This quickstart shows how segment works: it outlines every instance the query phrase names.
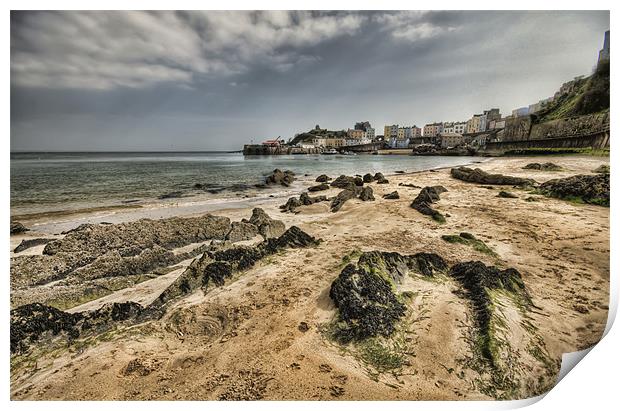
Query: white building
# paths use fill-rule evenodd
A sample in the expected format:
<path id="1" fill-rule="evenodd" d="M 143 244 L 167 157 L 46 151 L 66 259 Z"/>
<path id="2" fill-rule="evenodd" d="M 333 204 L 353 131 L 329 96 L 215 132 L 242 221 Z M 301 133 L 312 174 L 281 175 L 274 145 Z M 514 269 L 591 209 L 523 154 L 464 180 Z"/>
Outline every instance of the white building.
<path id="1" fill-rule="evenodd" d="M 367 127 L 365 133 L 365 138 L 368 139 L 373 140 L 375 137 L 375 129 L 371 127 Z"/>

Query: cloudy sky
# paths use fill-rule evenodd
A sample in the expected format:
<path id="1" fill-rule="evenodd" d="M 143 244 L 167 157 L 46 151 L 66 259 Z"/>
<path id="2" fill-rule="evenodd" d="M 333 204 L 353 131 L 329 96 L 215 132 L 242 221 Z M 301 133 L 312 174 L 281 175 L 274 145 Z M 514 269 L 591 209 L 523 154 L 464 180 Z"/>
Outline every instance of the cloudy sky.
<path id="1" fill-rule="evenodd" d="M 464 120 L 485 109 L 498 106 L 503 114 L 553 94 L 563 82 L 592 71 L 609 22 L 609 12 L 443 12 L 11 12 L 11 150 L 233 150 L 252 140 L 256 142 L 279 135 L 288 138 L 317 124 L 332 129 L 346 129 L 358 121 L 369 120 L 381 135 L 384 124 L 419 125 L 434 121 Z"/>

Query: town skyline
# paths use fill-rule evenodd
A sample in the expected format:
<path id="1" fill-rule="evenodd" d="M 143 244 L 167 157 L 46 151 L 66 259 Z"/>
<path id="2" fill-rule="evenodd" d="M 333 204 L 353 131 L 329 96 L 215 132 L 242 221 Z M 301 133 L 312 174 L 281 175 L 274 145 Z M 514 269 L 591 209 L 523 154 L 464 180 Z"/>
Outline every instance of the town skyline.
<path id="1" fill-rule="evenodd" d="M 287 139 L 318 124 L 327 129 L 344 129 L 359 121 L 369 120 L 380 135 L 384 124 L 396 124 L 422 127 L 429 122 L 466 121 L 471 115 L 493 107 L 506 114 L 550 96 L 565 82 L 579 75 L 589 75 L 602 45 L 602 34 L 609 29 L 609 12 L 415 12 L 259 13 L 70 13 L 12 13 L 11 92 L 11 151 L 124 151 L 236 150 L 252 139 L 257 141 L 280 136 Z M 60 27 L 80 29 L 86 19 L 96 29 L 81 34 L 86 43 L 96 34 L 110 34 L 110 38 L 86 47 L 59 29 L 48 33 L 44 29 L 49 21 L 64 22 Z M 134 46 L 136 32 L 146 36 L 148 42 L 129 56 L 126 47 Z M 181 32 L 173 36 L 159 25 L 167 21 Z M 263 28 L 261 45 L 247 35 Z M 185 45 L 166 54 L 160 50 L 163 45 Z M 89 59 L 84 59 L 85 47 L 90 49 Z M 126 30 L 116 30 L 124 22 Z"/>

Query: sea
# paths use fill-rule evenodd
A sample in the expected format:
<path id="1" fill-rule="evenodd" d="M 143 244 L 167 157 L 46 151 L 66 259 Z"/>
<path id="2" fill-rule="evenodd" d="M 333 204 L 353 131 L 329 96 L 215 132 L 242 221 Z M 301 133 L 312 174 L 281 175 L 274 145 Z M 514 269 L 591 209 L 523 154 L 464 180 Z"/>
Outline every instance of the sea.
<path id="1" fill-rule="evenodd" d="M 319 175 L 326 174 L 332 177 L 381 172 L 387 176 L 398 171 L 413 172 L 465 164 L 484 160 L 477 157 L 412 156 L 404 155 L 305 155 L 245 156 L 240 153 L 207 152 L 21 152 L 11 153 L 10 170 L 11 215 L 19 215 L 114 206 L 122 206 L 212 198 L 217 199 L 264 196 L 274 196 L 286 194 L 284 187 L 259 189 L 254 186 L 264 182 L 265 176 L 277 168 L 295 172 L 299 179 L 289 190 L 301 189 L 303 184 L 308 185 Z"/>

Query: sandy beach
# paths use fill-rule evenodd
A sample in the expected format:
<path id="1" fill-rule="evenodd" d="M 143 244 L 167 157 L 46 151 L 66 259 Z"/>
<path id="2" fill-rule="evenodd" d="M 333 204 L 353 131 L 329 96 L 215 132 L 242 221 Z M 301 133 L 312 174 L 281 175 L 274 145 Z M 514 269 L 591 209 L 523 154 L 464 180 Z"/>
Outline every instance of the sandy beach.
<path id="1" fill-rule="evenodd" d="M 180 202 L 147 207 L 115 208 L 63 215 L 21 216 L 20 221 L 32 231 L 11 236 L 12 271 L 22 255 L 40 256 L 47 244 L 38 245 L 16 254 L 12 251 L 25 239 L 43 238 L 58 239 L 81 224 L 120 224 L 144 218 L 198 217 L 208 213 L 235 221 L 250 218 L 253 208 L 260 207 L 273 219 L 281 220 L 287 228 L 295 226 L 322 242 L 316 246 L 281 250 L 234 275 L 221 286 L 196 291 L 168 304 L 162 318 L 119 326 L 104 333 L 47 345 L 39 344 L 27 353 L 11 355 L 11 398 L 15 400 L 122 400 L 157 399 L 215 400 L 219 399 L 320 400 L 435 400 L 525 398 L 543 393 L 555 384 L 562 354 L 590 347 L 600 339 L 608 316 L 610 239 L 609 208 L 551 198 L 519 188 L 470 183 L 452 178 L 448 169 L 388 175 L 389 184 L 371 183 L 375 201 L 348 200 L 338 212 L 331 212 L 328 201 L 299 207 L 296 213 L 284 213 L 278 208 L 292 195 L 300 195 L 306 185 L 270 197 L 264 195 L 225 202 Z M 382 350 L 368 344 L 341 344 L 330 338 L 329 328 L 339 313 L 330 296 L 330 287 L 348 262 L 371 250 L 404 254 L 437 253 L 450 266 L 469 260 L 519 272 L 532 303 L 522 308 L 505 293 L 498 293 L 494 308 L 503 325 L 497 332 L 502 367 L 482 366 L 472 336 L 476 329 L 472 306 L 456 281 L 442 274 L 430 280 L 411 274 L 395 286 L 399 294 L 407 296 L 407 310 L 392 339 L 381 339 Z M 169 247 L 166 261 L 173 263 L 97 288 L 93 279 L 91 295 L 79 295 L 61 278 L 27 285 L 11 278 L 11 308 L 46 297 L 45 304 L 55 301 L 49 296 L 71 288 L 58 308 L 74 313 L 98 309 L 108 303 L 132 301 L 148 306 L 187 269 L 211 241 L 193 241 L 181 247 Z M 488 172 L 533 179 L 537 182 L 591 173 L 610 158 L 585 156 L 495 158 L 472 165 Z M 441 185 L 447 189 L 432 206 L 447 218 L 443 225 L 409 206 L 422 187 Z M 487 249 L 447 241 L 441 237 L 466 232 L 485 244 Z M 562 167 L 561 171 L 523 170 L 531 162 L 552 162 Z M 342 189 L 333 187 L 310 195 L 336 196 Z M 234 243 L 251 246 L 261 243 L 261 237 Z M 389 201 L 382 196 L 397 190 L 401 198 Z M 516 198 L 497 196 L 501 190 L 514 194 Z"/>

